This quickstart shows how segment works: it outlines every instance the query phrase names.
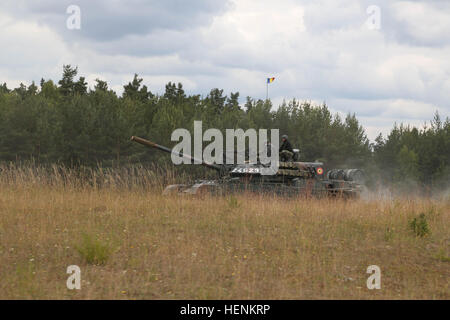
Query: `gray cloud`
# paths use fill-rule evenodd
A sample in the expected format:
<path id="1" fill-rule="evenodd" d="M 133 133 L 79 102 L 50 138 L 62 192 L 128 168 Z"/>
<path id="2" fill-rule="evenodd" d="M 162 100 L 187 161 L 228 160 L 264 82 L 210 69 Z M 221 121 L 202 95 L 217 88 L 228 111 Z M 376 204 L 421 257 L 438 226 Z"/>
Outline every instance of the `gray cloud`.
<path id="1" fill-rule="evenodd" d="M 58 1 L 50 0 L 33 1 L 19 0 L 5 0 L 0 6 L 4 10 L 12 13 L 18 18 L 30 18 L 59 32 L 65 37 L 72 40 L 74 35 L 82 39 L 104 42 L 119 39 L 128 35 L 143 35 L 164 30 L 185 30 L 209 24 L 214 16 L 223 12 L 228 6 L 228 1 L 189 0 L 191 1 L 175 0 L 162 1 L 154 0 L 138 0 L 116 1 L 98 0 L 94 1 L 84 0 L 62 0 Z M 82 19 L 82 29 L 78 32 L 72 32 L 66 28 L 66 21 L 69 16 L 66 11 L 71 4 L 80 7 Z"/>
<path id="2" fill-rule="evenodd" d="M 4 49 L 0 51 L 0 81 L 8 81 L 12 83 L 38 81 L 41 76 L 59 79 L 63 63 L 77 65 L 81 73 L 91 82 L 97 77 L 107 80 L 119 93 L 123 84 L 129 81 L 136 71 L 153 92 L 162 92 L 167 81 L 181 81 L 189 93 L 207 94 L 211 88 L 218 87 L 228 92 L 240 91 L 243 102 L 247 95 L 257 98 L 265 98 L 265 77 L 276 76 L 276 81 L 270 85 L 270 96 L 277 104 L 284 99 L 297 98 L 329 103 L 330 108 L 341 113 L 354 112 L 370 127 L 370 137 L 374 139 L 378 127 L 382 131 L 395 121 L 416 123 L 432 118 L 434 111 L 439 110 L 444 117 L 450 115 L 450 6 L 446 1 L 376 1 L 381 10 L 381 30 L 369 30 L 365 24 L 368 17 L 366 10 L 374 1 L 364 0 L 266 1 L 148 1 L 15 1 L 5 0 L 0 5 L 0 22 L 3 32 L 0 37 Z M 80 5 L 82 12 L 82 30 L 67 30 L 65 21 L 68 16 L 65 11 L 69 4 Z"/>

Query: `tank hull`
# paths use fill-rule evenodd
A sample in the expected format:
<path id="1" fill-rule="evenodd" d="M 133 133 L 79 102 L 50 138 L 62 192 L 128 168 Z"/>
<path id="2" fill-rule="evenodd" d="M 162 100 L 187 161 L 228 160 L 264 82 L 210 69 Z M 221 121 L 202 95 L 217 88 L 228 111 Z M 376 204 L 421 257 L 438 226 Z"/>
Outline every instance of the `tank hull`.
<path id="1" fill-rule="evenodd" d="M 247 192 L 258 194 L 274 195 L 292 197 L 312 197 L 321 198 L 328 197 L 351 198 L 358 198 L 362 192 L 363 186 L 358 184 L 342 180 L 328 181 L 330 180 L 304 179 L 287 184 L 283 183 L 269 182 L 251 183 L 243 181 L 200 180 L 192 184 L 179 184 L 167 186 L 163 191 L 163 195 L 202 195 L 206 194 L 215 195 L 239 194 Z"/>

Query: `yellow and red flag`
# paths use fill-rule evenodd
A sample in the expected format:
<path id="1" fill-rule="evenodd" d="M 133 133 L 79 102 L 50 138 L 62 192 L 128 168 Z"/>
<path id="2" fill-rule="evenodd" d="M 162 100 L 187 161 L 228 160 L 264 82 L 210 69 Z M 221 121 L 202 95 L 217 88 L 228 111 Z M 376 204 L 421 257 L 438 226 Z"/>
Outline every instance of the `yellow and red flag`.
<path id="1" fill-rule="evenodd" d="M 267 83 L 272 83 L 275 79 L 275 77 L 270 77 L 272 78 L 267 78 Z"/>

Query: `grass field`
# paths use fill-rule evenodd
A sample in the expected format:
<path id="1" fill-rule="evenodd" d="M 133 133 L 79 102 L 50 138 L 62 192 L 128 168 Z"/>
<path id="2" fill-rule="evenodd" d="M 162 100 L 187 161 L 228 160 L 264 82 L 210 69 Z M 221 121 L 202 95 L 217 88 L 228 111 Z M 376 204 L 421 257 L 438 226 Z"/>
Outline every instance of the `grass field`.
<path id="1" fill-rule="evenodd" d="M 4 168 L 0 180 L 0 299 L 449 299 L 450 259 L 450 200 L 409 199 L 393 200 L 378 199 L 351 201 L 335 200 L 289 199 L 240 195 L 224 197 L 164 197 L 160 195 L 161 186 L 153 183 L 150 170 L 141 174 L 149 180 L 133 187 L 132 176 L 123 188 L 123 177 L 110 175 L 100 187 L 95 183 L 85 183 L 69 174 L 54 173 L 50 174 L 30 169 Z M 381 269 L 381 290 L 369 290 L 366 285 L 368 265 L 378 265 Z M 81 290 L 69 290 L 66 286 L 68 265 L 78 265 L 81 270 Z"/>

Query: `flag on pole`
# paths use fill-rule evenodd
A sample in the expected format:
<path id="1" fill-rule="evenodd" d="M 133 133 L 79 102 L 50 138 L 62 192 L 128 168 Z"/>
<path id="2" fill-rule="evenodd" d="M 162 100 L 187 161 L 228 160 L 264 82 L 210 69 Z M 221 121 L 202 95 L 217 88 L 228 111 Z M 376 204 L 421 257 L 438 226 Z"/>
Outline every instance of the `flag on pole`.
<path id="1" fill-rule="evenodd" d="M 267 78 L 267 83 L 272 83 L 275 79 L 275 77 L 271 77 L 273 78 Z"/>

